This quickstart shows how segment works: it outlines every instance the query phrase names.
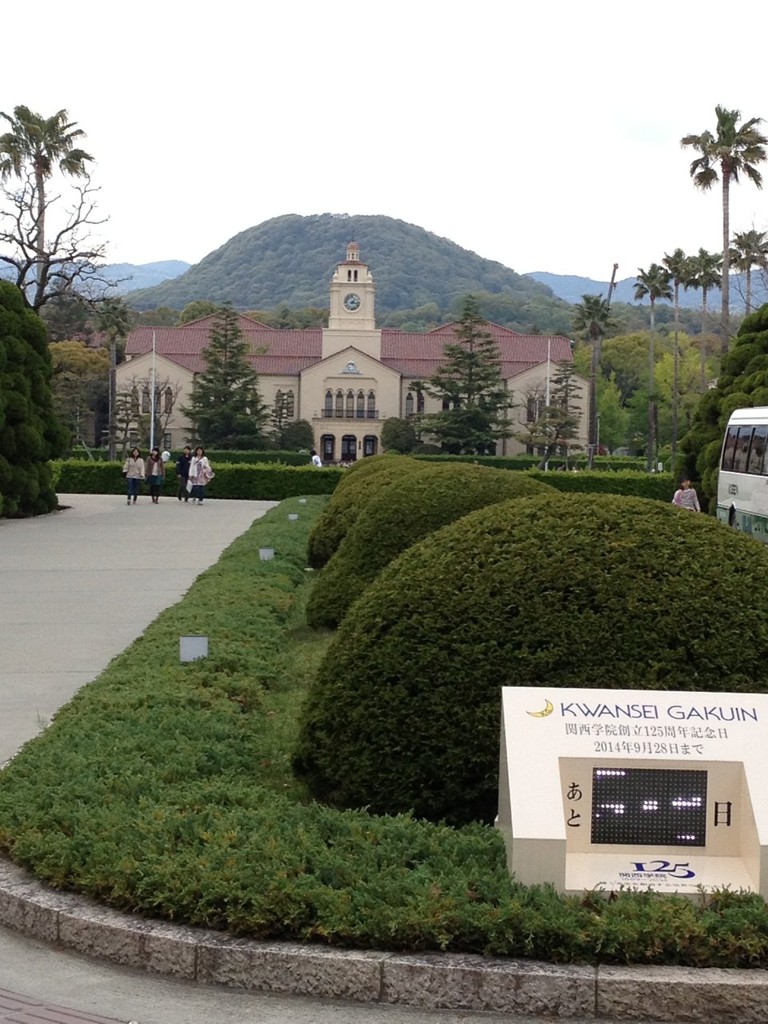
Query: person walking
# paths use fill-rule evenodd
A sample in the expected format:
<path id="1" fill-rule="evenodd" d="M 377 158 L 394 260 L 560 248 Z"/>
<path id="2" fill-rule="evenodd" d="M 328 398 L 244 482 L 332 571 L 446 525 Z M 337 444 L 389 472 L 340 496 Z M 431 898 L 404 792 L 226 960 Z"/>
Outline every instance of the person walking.
<path id="1" fill-rule="evenodd" d="M 134 447 L 125 461 L 122 472 L 127 484 L 127 504 L 136 504 L 139 487 L 140 482 L 145 478 L 145 463 L 138 447 Z"/>
<path id="2" fill-rule="evenodd" d="M 192 455 L 190 446 L 187 445 L 177 460 L 175 466 L 175 470 L 178 483 L 177 497 L 180 502 L 183 499 L 186 503 L 189 499 L 189 492 L 187 488 L 189 477 L 189 472 Z"/>
<path id="3" fill-rule="evenodd" d="M 318 454 L 316 450 L 313 449 L 311 452 L 311 462 L 312 466 L 317 467 L 322 467 L 323 463 L 321 458 Z"/>
<path id="4" fill-rule="evenodd" d="M 698 512 L 702 511 L 701 510 L 697 494 L 689 479 L 685 478 L 681 481 L 680 486 L 673 496 L 672 502 L 675 506 Z"/>
<path id="5" fill-rule="evenodd" d="M 191 460 L 189 470 L 189 480 L 192 484 L 191 495 L 193 503 L 202 504 L 205 496 L 205 488 L 214 475 L 208 459 L 202 446 L 197 446 Z"/>
<path id="6" fill-rule="evenodd" d="M 145 472 L 145 476 L 149 484 L 152 503 L 159 504 L 159 498 L 165 477 L 165 465 L 158 447 L 153 447 L 146 462 Z"/>

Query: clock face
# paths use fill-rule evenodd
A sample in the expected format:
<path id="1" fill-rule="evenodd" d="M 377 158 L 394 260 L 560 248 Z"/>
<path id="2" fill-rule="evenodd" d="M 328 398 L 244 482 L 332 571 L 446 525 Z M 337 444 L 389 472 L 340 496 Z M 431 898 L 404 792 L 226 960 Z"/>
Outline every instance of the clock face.
<path id="1" fill-rule="evenodd" d="M 347 311 L 354 312 L 360 308 L 361 300 L 359 296 L 355 293 L 348 293 L 343 300 L 343 305 Z"/>

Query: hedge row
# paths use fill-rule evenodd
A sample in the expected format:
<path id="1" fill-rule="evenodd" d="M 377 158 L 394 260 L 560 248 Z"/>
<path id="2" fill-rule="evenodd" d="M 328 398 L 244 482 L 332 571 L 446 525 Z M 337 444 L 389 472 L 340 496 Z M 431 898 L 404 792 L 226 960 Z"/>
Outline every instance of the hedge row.
<path id="1" fill-rule="evenodd" d="M 596 470 L 579 472 L 544 472 L 537 470 L 530 470 L 531 475 L 536 479 L 546 483 L 557 490 L 568 493 L 609 494 L 638 497 L 671 502 L 676 486 L 674 477 L 668 473 L 647 474 L 626 470 L 609 472 Z"/>
<path id="2" fill-rule="evenodd" d="M 492 468 L 520 470 L 536 469 L 540 464 L 542 459 L 538 456 L 523 454 L 512 456 L 489 456 L 434 454 L 414 454 L 410 457 L 429 462 L 470 462 Z M 595 470 L 604 471 L 632 470 L 645 473 L 646 469 L 646 459 L 633 456 L 608 456 L 597 456 L 593 463 Z M 569 458 L 567 467 L 582 470 L 587 468 L 588 462 L 586 454 Z M 549 470 L 560 470 L 566 467 L 562 457 L 554 456 L 549 459 L 548 466 Z"/>
<path id="3" fill-rule="evenodd" d="M 211 462 L 215 471 L 215 479 L 209 484 L 206 494 L 212 498 L 279 501 L 292 496 L 332 493 L 345 470 L 337 468 L 316 468 L 309 466 L 294 467 L 277 464 L 253 465 L 221 463 L 212 457 Z M 53 463 L 55 490 L 60 493 L 122 494 L 125 490 L 121 462 L 94 462 L 86 460 L 69 460 Z M 177 484 L 173 463 L 167 465 L 168 474 L 164 488 L 166 494 L 176 493 Z"/>
<path id="4" fill-rule="evenodd" d="M 309 452 L 270 450 L 264 451 L 246 450 L 242 451 L 206 449 L 206 454 L 211 461 L 233 463 L 243 463 L 252 464 L 276 462 L 293 466 L 306 466 L 310 460 Z M 90 449 L 82 445 L 75 445 L 72 450 L 72 458 L 81 458 L 84 451 L 89 455 L 90 459 L 102 462 L 109 462 L 108 452 L 106 448 L 94 448 Z M 177 450 L 174 454 L 174 460 L 179 453 Z"/>

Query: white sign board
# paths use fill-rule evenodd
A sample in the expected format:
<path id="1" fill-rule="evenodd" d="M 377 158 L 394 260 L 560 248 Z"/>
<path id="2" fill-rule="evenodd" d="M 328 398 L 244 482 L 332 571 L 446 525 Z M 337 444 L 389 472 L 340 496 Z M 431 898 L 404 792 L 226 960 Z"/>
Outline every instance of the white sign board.
<path id="1" fill-rule="evenodd" d="M 498 827 L 504 835 L 509 869 L 525 884 L 552 882 L 561 892 L 578 893 L 588 889 L 642 888 L 666 892 L 692 893 L 724 887 L 768 893 L 768 695 L 751 694 L 503 687 Z"/>

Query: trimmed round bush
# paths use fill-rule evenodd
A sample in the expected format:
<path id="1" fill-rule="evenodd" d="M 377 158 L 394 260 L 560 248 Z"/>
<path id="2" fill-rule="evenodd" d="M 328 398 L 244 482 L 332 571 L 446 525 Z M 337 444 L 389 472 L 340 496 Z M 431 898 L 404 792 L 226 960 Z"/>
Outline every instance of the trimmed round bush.
<path id="1" fill-rule="evenodd" d="M 311 626 L 335 628 L 343 618 L 350 606 L 384 567 L 403 551 L 429 534 L 479 508 L 515 497 L 546 493 L 552 489 L 525 474 L 479 467 L 464 463 L 450 464 L 425 465 L 417 475 L 398 476 L 386 488 L 371 495 L 325 568 L 313 591 L 307 607 L 307 621 Z"/>
<path id="2" fill-rule="evenodd" d="M 474 819 L 492 822 L 497 806 L 500 687 L 516 685 L 759 692 L 768 690 L 768 549 L 710 518 L 658 502 L 619 496 L 554 494 L 513 500 L 481 509 L 430 535 L 387 566 L 349 611 L 327 651 L 305 705 L 294 765 L 317 798 L 340 807 L 368 806 L 373 813 L 405 812 L 457 824 Z"/>
<path id="3" fill-rule="evenodd" d="M 346 471 L 333 493 L 324 513 L 310 535 L 308 546 L 308 564 L 315 569 L 325 565 L 337 549 L 350 527 L 373 494 L 381 487 L 385 487 L 405 473 L 418 471 L 423 468 L 418 462 L 405 456 L 390 455 L 368 457 Z"/>

